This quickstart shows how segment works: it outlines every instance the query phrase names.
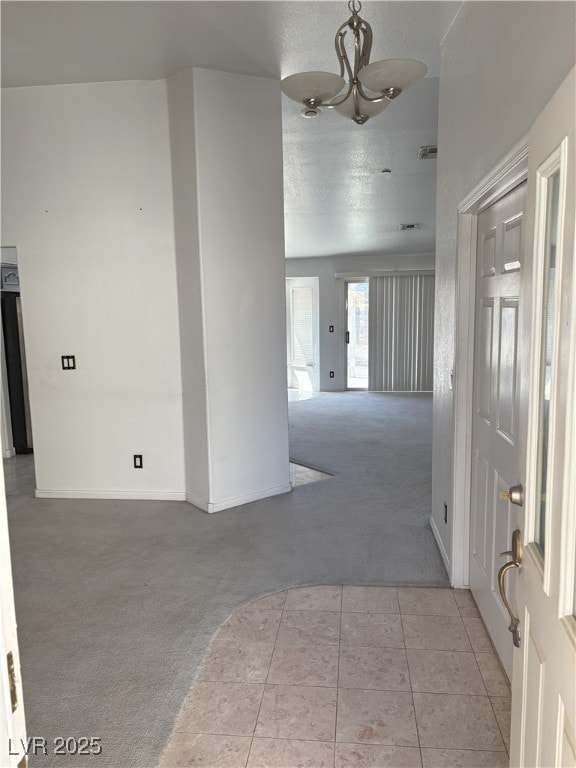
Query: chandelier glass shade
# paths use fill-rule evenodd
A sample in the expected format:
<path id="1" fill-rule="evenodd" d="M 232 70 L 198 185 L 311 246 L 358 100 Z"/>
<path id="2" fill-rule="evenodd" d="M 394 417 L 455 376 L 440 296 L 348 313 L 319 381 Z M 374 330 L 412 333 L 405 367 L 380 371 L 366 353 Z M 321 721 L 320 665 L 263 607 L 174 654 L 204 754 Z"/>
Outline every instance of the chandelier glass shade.
<path id="1" fill-rule="evenodd" d="M 371 117 L 380 113 L 404 90 L 422 78 L 427 73 L 427 67 L 421 62 L 409 59 L 391 59 L 369 63 L 372 44 L 372 30 L 369 24 L 358 15 L 362 4 L 357 0 L 349 0 L 348 5 L 352 15 L 338 30 L 335 37 L 336 53 L 340 63 L 340 75 L 318 71 L 300 73 L 284 78 L 281 82 L 282 91 L 290 98 L 304 105 L 302 112 L 303 117 L 315 117 L 321 112 L 320 107 L 333 108 L 341 114 L 350 118 L 358 124 L 363 124 Z"/>
<path id="2" fill-rule="evenodd" d="M 320 72 L 311 71 L 295 74 L 286 78 L 282 82 L 282 89 L 285 94 L 296 101 L 302 101 L 302 94 L 315 94 L 317 98 L 328 101 L 334 98 L 342 89 L 345 83 L 344 78 L 338 75 L 327 72 Z"/>
<path id="3" fill-rule="evenodd" d="M 359 71 L 358 78 L 362 85 L 372 90 L 379 91 L 384 91 L 391 87 L 400 91 L 405 90 L 411 85 L 423 78 L 427 71 L 427 67 L 419 61 L 403 59 L 391 59 L 378 61 L 367 65 Z M 391 82 L 395 85 L 390 86 Z"/>

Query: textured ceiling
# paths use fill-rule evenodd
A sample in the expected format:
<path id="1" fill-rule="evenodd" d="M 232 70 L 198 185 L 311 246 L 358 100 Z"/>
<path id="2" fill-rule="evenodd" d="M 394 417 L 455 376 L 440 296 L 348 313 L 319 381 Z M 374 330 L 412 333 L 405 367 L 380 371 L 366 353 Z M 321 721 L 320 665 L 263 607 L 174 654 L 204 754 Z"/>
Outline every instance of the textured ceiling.
<path id="1" fill-rule="evenodd" d="M 285 172 L 286 256 L 309 256 L 342 253 L 415 253 L 434 250 L 435 186 L 435 160 L 417 161 L 418 146 L 436 142 L 439 44 L 462 3 L 456 2 L 366 2 L 361 15 L 371 23 L 375 37 L 371 59 L 404 57 L 420 59 L 428 66 L 428 77 L 403 94 L 382 113 L 361 127 L 330 110 L 313 120 L 300 119 L 298 105 L 283 97 Z M 242 2 L 2 2 L 2 86 L 46 85 L 62 83 L 162 78 L 192 66 L 277 78 L 308 69 L 338 71 L 333 41 L 337 27 L 350 16 L 345 2 Z M 398 232 L 399 223 L 416 222 L 423 225 L 417 232 Z M 393 171 L 388 178 L 379 172 L 386 166 Z"/>
<path id="2" fill-rule="evenodd" d="M 286 246 L 288 256 L 314 256 L 349 253 L 416 253 L 433 251 L 435 238 L 435 204 L 436 160 L 418 160 L 417 154 L 419 146 L 435 144 L 437 131 L 438 78 L 426 78 L 401 96 L 380 115 L 359 126 L 331 110 L 311 120 L 301 119 L 298 105 L 285 98 L 283 105 Z M 399 231 L 399 223 L 417 223 L 423 226 L 417 231 Z M 390 175 L 381 174 L 384 167 L 393 171 Z"/>

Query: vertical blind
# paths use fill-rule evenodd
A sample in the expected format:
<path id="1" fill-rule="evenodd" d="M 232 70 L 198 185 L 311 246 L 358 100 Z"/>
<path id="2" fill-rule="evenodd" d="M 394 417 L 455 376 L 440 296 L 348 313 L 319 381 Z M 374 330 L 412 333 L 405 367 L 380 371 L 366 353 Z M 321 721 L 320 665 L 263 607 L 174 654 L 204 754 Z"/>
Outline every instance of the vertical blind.
<path id="1" fill-rule="evenodd" d="M 375 391 L 431 391 L 433 387 L 434 275 L 400 275 L 370 278 L 369 287 L 370 324 L 369 343 L 369 389 Z"/>
<path id="2" fill-rule="evenodd" d="M 306 286 L 291 287 L 291 315 L 292 337 L 292 364 L 300 366 L 310 366 L 314 364 L 313 325 L 313 288 Z"/>

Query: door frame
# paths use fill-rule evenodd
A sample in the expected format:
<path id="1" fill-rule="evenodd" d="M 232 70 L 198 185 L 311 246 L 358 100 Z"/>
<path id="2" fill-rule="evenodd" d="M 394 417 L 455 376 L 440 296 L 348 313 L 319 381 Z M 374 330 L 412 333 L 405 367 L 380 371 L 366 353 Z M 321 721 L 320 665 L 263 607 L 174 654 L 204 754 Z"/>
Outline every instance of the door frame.
<path id="1" fill-rule="evenodd" d="M 352 283 L 364 283 L 370 284 L 370 280 L 369 276 L 356 277 L 350 276 L 346 276 L 342 281 L 342 333 L 341 337 L 342 341 L 343 379 L 343 384 L 342 391 L 359 392 L 369 391 L 369 380 L 366 388 L 354 388 L 348 387 L 348 364 L 349 344 L 346 340 L 346 334 L 349 330 L 348 325 L 348 286 Z M 371 311 L 369 305 L 368 313 Z"/>
<path id="2" fill-rule="evenodd" d="M 461 510 L 461 514 L 454 514 L 451 549 L 451 583 L 453 587 L 467 587 L 469 583 L 469 545 L 471 506 L 471 480 L 475 318 L 476 302 L 477 223 L 478 215 L 528 178 L 528 137 L 524 137 L 474 188 L 458 205 L 458 222 L 454 353 L 452 377 L 454 391 L 453 402 L 453 445 L 452 486 L 453 510 Z"/>

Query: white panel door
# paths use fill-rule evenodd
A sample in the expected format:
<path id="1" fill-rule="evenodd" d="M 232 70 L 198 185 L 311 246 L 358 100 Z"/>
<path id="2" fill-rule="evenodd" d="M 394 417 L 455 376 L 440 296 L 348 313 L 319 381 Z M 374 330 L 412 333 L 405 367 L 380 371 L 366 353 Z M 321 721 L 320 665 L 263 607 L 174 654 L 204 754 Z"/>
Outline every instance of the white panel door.
<path id="1" fill-rule="evenodd" d="M 511 766 L 575 768 L 576 764 L 576 618 L 576 384 L 576 276 L 574 267 L 575 185 L 575 151 L 576 79 L 574 69 L 536 122 L 529 135 L 529 162 L 526 243 L 527 260 L 522 280 L 524 309 L 520 329 L 520 355 L 523 362 L 520 403 L 520 464 L 526 499 L 517 523 L 524 545 L 521 565 L 508 586 L 511 605 L 520 621 L 520 645 L 513 653 Z"/>
<path id="2" fill-rule="evenodd" d="M 472 472 L 470 562 L 470 585 L 497 650 L 510 676 L 512 671 L 512 649 L 508 630 L 509 618 L 499 594 L 497 575 L 502 562 L 498 553 L 509 548 L 511 534 L 517 524 L 515 507 L 500 499 L 500 493 L 519 482 L 518 395 L 518 330 L 522 271 L 526 186 L 525 181 L 478 216 L 476 295 L 474 401 L 472 439 Z"/>

